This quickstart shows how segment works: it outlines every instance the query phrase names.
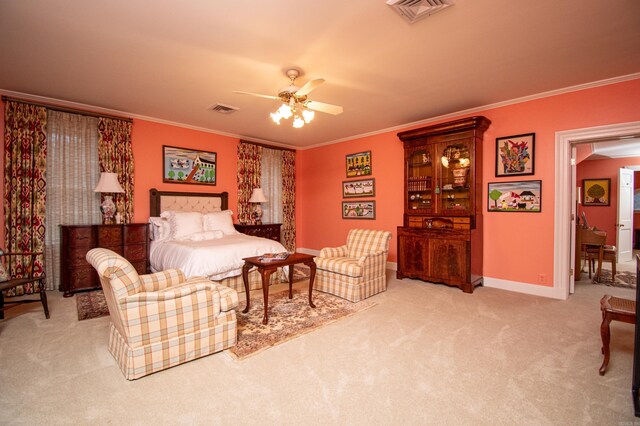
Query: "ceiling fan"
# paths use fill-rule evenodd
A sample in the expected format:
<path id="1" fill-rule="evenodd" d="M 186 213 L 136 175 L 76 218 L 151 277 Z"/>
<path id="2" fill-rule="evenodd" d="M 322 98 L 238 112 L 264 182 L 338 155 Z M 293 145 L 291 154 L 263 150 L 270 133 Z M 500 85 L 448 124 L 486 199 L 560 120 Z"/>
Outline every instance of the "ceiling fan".
<path id="1" fill-rule="evenodd" d="M 282 118 L 286 118 L 294 117 L 293 123 L 293 127 L 299 128 L 313 120 L 315 111 L 336 115 L 343 113 L 343 107 L 308 99 L 308 94 L 322 84 L 325 80 L 321 78 L 314 79 L 309 81 L 301 87 L 294 85 L 295 81 L 301 74 L 301 70 L 292 68 L 287 70 L 286 74 L 290 81 L 289 85 L 280 89 L 277 96 L 273 96 L 240 91 L 234 91 L 234 93 L 243 94 L 269 99 L 281 101 L 282 105 L 275 113 L 271 113 L 271 118 L 279 125 Z"/>

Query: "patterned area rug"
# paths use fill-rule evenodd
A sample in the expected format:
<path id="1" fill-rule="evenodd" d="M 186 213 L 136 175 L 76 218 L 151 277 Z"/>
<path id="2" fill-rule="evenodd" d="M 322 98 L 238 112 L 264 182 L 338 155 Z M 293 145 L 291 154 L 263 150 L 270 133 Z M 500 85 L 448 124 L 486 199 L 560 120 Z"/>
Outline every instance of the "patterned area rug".
<path id="1" fill-rule="evenodd" d="M 235 359 L 242 359 L 292 339 L 343 318 L 376 305 L 376 302 L 364 301 L 354 303 L 326 293 L 314 291 L 313 301 L 317 308 L 311 308 L 308 304 L 308 291 L 294 290 L 292 299 L 288 299 L 288 290 L 269 295 L 269 322 L 266 326 L 262 324 L 264 307 L 262 295 L 254 294 L 252 298 L 250 311 L 245 315 L 241 311 L 244 307 L 244 295 L 240 298 L 241 302 L 237 310 L 238 326 L 238 344 L 228 350 Z"/>
<path id="2" fill-rule="evenodd" d="M 102 290 L 85 292 L 75 294 L 76 299 L 78 316 L 78 321 L 109 315 L 109 313 L 105 298 Z"/>
<path id="3" fill-rule="evenodd" d="M 601 272 L 601 277 L 599 282 L 597 282 L 595 276 L 593 277 L 592 282 L 595 284 L 627 288 L 636 288 L 636 273 L 624 271 L 616 272 L 615 281 L 612 281 L 612 276 L 611 271 L 603 269 Z"/>

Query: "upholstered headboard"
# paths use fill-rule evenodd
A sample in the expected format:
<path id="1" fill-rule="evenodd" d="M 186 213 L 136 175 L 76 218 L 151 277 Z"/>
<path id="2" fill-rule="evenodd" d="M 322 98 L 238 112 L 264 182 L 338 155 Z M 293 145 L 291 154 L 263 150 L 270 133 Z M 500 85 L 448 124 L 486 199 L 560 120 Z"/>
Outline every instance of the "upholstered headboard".
<path id="1" fill-rule="evenodd" d="M 169 210 L 178 211 L 197 211 L 205 213 L 224 210 L 228 209 L 228 192 L 216 193 L 175 192 L 173 191 L 160 191 L 154 188 L 150 190 L 150 216 L 155 217 L 159 216 L 161 212 Z"/>

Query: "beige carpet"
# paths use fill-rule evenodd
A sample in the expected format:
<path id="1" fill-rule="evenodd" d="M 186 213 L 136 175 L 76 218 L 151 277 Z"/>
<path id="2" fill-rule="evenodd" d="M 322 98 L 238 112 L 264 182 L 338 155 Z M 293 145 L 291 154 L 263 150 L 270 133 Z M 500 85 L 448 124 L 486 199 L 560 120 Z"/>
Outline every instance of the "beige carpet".
<path id="1" fill-rule="evenodd" d="M 604 293 L 629 298 L 633 290 L 593 285 L 588 281 L 578 283 L 576 293 L 567 302 L 479 287 L 473 294 L 465 294 L 458 289 L 411 280 L 395 280 L 390 272 L 388 291 L 371 298 L 377 305 L 238 362 L 222 352 L 132 382 L 126 381 L 107 349 L 109 319 L 105 317 L 78 322 L 74 298 L 64 299 L 59 292 L 49 292 L 51 319 L 46 320 L 40 307 L 29 304 L 7 311 L 7 319 L 0 322 L 0 424 L 23 425 L 147 425 L 237 425 L 261 423 L 271 425 L 547 425 L 631 425 L 635 420 L 631 399 L 633 326 L 617 322 L 611 324 L 611 361 L 605 377 L 597 375 L 601 361 L 599 328 L 601 319 L 598 302 Z M 306 282 L 298 282 L 293 288 L 304 289 Z"/>

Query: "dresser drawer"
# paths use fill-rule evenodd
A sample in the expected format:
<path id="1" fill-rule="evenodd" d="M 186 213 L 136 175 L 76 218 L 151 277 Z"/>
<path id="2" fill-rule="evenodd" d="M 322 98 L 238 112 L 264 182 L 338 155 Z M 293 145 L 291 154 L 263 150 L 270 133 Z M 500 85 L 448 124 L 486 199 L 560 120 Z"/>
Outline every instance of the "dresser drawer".
<path id="1" fill-rule="evenodd" d="M 140 276 L 148 273 L 147 268 L 147 264 L 146 260 L 143 260 L 139 261 L 131 262 L 132 265 Z"/>
<path id="2" fill-rule="evenodd" d="M 68 278 L 68 288 L 75 290 L 81 290 L 101 287 L 97 273 L 92 267 L 87 264 L 86 263 L 86 267 L 80 267 L 74 268 L 69 271 Z"/>
<path id="3" fill-rule="evenodd" d="M 131 262 L 139 260 L 146 260 L 147 248 L 146 244 L 131 244 L 124 247 L 124 252 L 123 257 L 124 257 Z"/>
<path id="4" fill-rule="evenodd" d="M 123 236 L 122 226 L 103 226 L 98 228 L 98 246 L 108 248 L 118 246 L 122 246 Z"/>
<path id="5" fill-rule="evenodd" d="M 95 246 L 96 242 L 96 237 L 95 228 L 89 227 L 69 227 L 67 231 L 68 245 L 71 247 L 84 247 L 88 246 L 91 247 Z"/>
<path id="6" fill-rule="evenodd" d="M 139 225 L 125 225 L 124 230 L 124 245 L 142 243 L 146 244 L 149 238 L 148 235 L 148 225 Z"/>

